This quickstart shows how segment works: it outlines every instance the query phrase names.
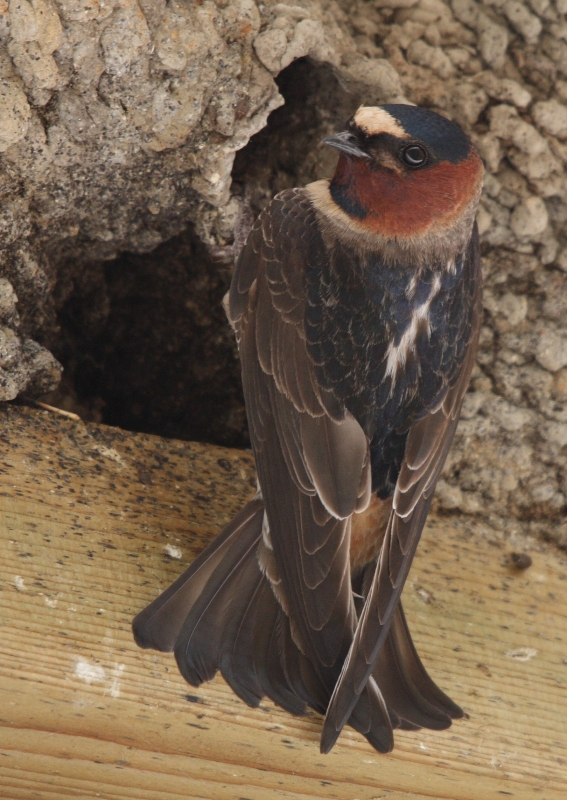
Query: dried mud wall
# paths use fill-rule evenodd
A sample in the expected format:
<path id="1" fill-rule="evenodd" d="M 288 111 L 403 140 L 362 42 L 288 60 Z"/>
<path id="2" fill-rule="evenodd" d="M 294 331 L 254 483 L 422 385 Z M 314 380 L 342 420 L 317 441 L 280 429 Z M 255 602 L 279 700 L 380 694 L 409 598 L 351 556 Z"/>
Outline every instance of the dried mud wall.
<path id="1" fill-rule="evenodd" d="M 257 212 L 276 191 L 330 174 L 333 156 L 318 145 L 322 137 L 339 127 L 360 103 L 407 101 L 432 108 L 457 120 L 472 136 L 488 166 L 479 219 L 486 277 L 485 314 L 479 357 L 451 456 L 437 494 L 439 508 L 484 516 L 507 530 L 533 530 L 567 546 L 567 180 L 567 0 L 452 0 L 303 1 L 296 4 L 225 0 L 0 0 L 0 399 L 45 394 L 89 418 L 173 436 L 244 445 L 246 432 L 234 345 L 219 306 L 230 277 L 230 266 L 211 260 L 210 246 L 230 245 L 244 194 Z"/>

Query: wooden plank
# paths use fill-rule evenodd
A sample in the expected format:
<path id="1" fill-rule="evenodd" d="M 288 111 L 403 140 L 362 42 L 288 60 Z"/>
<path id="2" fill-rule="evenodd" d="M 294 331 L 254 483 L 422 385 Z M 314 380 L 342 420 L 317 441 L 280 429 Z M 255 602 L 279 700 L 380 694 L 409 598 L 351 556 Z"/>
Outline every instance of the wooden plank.
<path id="1" fill-rule="evenodd" d="M 105 798 L 109 800 L 336 798 L 343 800 L 475 800 L 506 797 L 551 800 L 567 796 L 567 567 L 565 556 L 543 544 L 534 544 L 532 568 L 520 573 L 510 566 L 505 543 L 497 533 L 467 519 L 431 519 L 404 594 L 407 614 L 420 652 L 432 675 L 470 715 L 445 732 L 396 732 L 396 751 L 381 757 L 354 731 L 347 731 L 329 756 L 318 753 L 319 717 L 294 718 L 265 701 L 254 711 L 237 699 L 220 678 L 198 690 L 183 683 L 172 655 L 138 650 L 129 631 L 131 617 L 182 571 L 184 567 L 252 493 L 255 483 L 250 454 L 72 422 L 49 413 L 7 406 L 0 410 L 0 534 L 3 557 L 0 569 L 0 798 Z"/>

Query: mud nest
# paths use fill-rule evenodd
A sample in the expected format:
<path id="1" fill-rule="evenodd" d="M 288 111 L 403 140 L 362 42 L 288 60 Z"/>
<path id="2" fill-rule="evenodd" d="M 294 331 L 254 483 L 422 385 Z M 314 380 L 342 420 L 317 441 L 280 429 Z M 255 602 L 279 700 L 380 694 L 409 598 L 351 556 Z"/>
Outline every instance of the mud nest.
<path id="1" fill-rule="evenodd" d="M 43 398 L 86 418 L 127 429 L 183 439 L 204 441 L 231 446 L 249 446 L 236 345 L 222 306 L 222 299 L 229 286 L 232 266 L 213 259 L 192 226 L 147 254 L 125 254 L 114 260 L 87 264 L 79 268 L 75 260 L 68 260 L 61 269 L 55 293 L 59 331 L 51 350 L 65 369 L 59 389 Z M 268 123 L 236 156 L 233 171 L 232 195 L 245 198 L 256 215 L 278 191 L 327 176 L 334 169 L 335 153 L 319 144 L 323 138 L 343 124 L 361 102 L 360 91 L 343 85 L 332 68 L 302 58 L 281 72 L 276 81 L 286 103 L 270 115 Z"/>

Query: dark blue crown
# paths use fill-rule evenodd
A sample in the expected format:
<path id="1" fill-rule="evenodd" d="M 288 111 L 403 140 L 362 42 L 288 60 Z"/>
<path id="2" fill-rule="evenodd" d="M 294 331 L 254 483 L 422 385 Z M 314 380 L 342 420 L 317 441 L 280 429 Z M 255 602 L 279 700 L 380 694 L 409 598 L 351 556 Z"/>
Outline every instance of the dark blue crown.
<path id="1" fill-rule="evenodd" d="M 420 140 L 429 147 L 435 156 L 441 161 L 447 161 L 457 163 L 468 157 L 470 150 L 470 141 L 459 125 L 430 110 L 405 104 L 383 104 L 382 108 L 395 119 L 399 122 L 408 135 Z"/>

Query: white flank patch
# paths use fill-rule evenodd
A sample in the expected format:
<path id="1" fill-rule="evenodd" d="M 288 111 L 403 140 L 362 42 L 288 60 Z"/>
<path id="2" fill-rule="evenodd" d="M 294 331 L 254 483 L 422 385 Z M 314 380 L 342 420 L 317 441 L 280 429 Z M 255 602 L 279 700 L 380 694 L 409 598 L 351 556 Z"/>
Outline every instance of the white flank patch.
<path id="1" fill-rule="evenodd" d="M 55 598 L 44 596 L 44 601 L 46 605 L 52 608 L 56 607 L 58 602 L 57 598 Z"/>
<path id="2" fill-rule="evenodd" d="M 168 544 L 164 548 L 165 552 L 172 558 L 177 559 L 182 559 L 182 551 L 179 547 Z"/>
<path id="3" fill-rule="evenodd" d="M 25 589 L 24 581 L 23 577 L 19 576 L 20 575 L 15 575 L 14 578 L 14 585 L 16 589 L 20 591 L 24 591 Z"/>
<path id="4" fill-rule="evenodd" d="M 89 685 L 94 682 L 101 682 L 105 681 L 107 677 L 104 669 L 98 665 L 92 663 L 83 658 L 79 658 L 76 662 L 74 676 L 82 680 Z"/>
<path id="5" fill-rule="evenodd" d="M 410 280 L 405 293 L 408 299 L 412 299 L 414 295 L 417 284 L 417 273 L 414 273 Z"/>
<path id="6" fill-rule="evenodd" d="M 429 311 L 432 301 L 439 292 L 441 284 L 441 280 L 439 276 L 435 276 L 431 287 L 429 296 L 422 305 L 414 309 L 410 323 L 397 346 L 392 343 L 390 343 L 387 353 L 387 361 L 385 377 L 392 377 L 392 387 L 397 378 L 397 373 L 405 367 L 410 352 L 415 352 L 417 332 L 421 321 L 426 321 L 429 334 L 430 327 L 429 324 Z"/>
<path id="7" fill-rule="evenodd" d="M 522 647 L 515 650 L 506 652 L 505 656 L 520 662 L 526 662 L 530 660 L 536 656 L 538 652 L 536 649 L 526 647 Z"/>

